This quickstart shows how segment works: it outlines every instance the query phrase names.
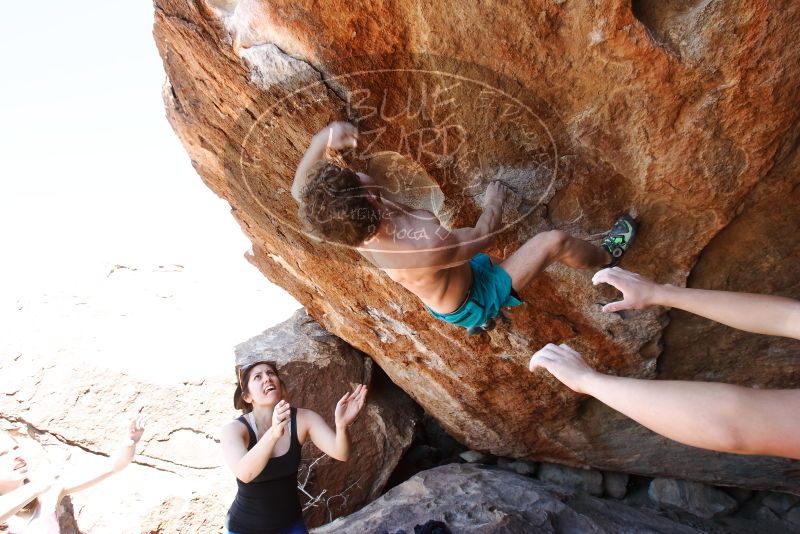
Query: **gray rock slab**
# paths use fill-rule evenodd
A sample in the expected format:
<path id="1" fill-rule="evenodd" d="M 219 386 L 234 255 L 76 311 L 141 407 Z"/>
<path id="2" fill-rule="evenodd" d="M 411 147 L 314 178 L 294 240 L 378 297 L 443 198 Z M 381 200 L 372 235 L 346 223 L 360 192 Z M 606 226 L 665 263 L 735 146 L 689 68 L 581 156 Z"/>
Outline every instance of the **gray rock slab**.
<path id="1" fill-rule="evenodd" d="M 661 478 L 653 480 L 650 484 L 648 492 L 650 498 L 660 506 L 667 508 L 673 508 L 688 512 L 701 518 L 712 518 L 732 512 L 738 507 L 737 501 L 722 491 L 707 485 L 695 482 Z"/>
<path id="2" fill-rule="evenodd" d="M 463 534 L 578 533 L 608 534 L 627 533 L 645 533 L 684 534 L 706 532 L 676 522 L 649 511 L 637 509 L 614 501 L 595 498 L 501 469 L 473 464 L 451 464 L 421 472 L 355 513 L 313 530 L 313 534 L 346 533 L 373 534 L 403 530 L 409 533 L 414 532 L 414 527 L 432 520 L 441 521 L 454 533 Z"/>
<path id="3" fill-rule="evenodd" d="M 793 495 L 782 493 L 770 493 L 762 499 L 762 504 L 770 509 L 779 515 L 783 515 L 800 502 L 800 498 Z"/>
<path id="4" fill-rule="evenodd" d="M 581 469 L 556 464 L 546 463 L 542 463 L 539 468 L 537 477 L 543 481 L 568 488 L 582 491 L 594 496 L 601 496 L 603 493 L 603 477 L 601 473 L 597 471 Z"/>
<path id="5" fill-rule="evenodd" d="M 627 492 L 627 488 L 629 477 L 627 473 L 609 472 L 603 472 L 603 487 L 605 495 L 616 499 L 620 499 L 624 498 Z"/>

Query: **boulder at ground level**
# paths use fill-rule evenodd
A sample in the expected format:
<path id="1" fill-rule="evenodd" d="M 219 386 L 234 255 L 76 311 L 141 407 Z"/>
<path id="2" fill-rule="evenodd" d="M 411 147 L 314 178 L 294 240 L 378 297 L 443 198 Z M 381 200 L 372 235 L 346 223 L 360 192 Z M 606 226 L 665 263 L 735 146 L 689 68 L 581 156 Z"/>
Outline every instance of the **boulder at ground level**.
<path id="1" fill-rule="evenodd" d="M 675 508 L 705 518 L 711 518 L 731 512 L 738 507 L 737 501 L 723 491 L 704 484 L 688 481 L 668 479 L 655 479 L 650 484 L 648 493 L 651 499 L 661 506 Z"/>
<path id="2" fill-rule="evenodd" d="M 629 480 L 629 476 L 625 473 L 609 472 L 605 472 L 603 475 L 603 487 L 605 495 L 617 499 L 621 499 L 625 497 Z"/>
<path id="3" fill-rule="evenodd" d="M 452 532 L 462 534 L 476 533 L 495 534 L 530 532 L 544 533 L 575 532 L 616 533 L 624 529 L 628 532 L 666 532 L 679 534 L 702 532 L 643 510 L 635 509 L 620 503 L 579 495 L 574 492 L 500 469 L 468 464 L 450 464 L 420 473 L 388 492 L 379 499 L 355 513 L 314 530 L 315 534 L 350 532 L 363 534 L 404 531 L 414 533 L 414 527 L 432 521 L 443 521 Z"/>
<path id="4" fill-rule="evenodd" d="M 539 468 L 537 476 L 543 481 L 568 488 L 588 493 L 595 496 L 601 496 L 603 493 L 603 477 L 601 473 L 597 471 L 573 468 L 572 467 L 548 463 L 542 463 Z"/>

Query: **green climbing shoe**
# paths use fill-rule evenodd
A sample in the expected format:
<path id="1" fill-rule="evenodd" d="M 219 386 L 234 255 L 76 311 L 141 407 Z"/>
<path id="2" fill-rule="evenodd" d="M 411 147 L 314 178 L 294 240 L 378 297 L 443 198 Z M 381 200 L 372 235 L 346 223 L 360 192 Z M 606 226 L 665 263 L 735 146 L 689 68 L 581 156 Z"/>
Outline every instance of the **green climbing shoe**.
<path id="1" fill-rule="evenodd" d="M 637 231 L 637 223 L 630 215 L 626 214 L 618 219 L 602 243 L 602 248 L 608 252 L 612 258 L 612 262 L 607 266 L 612 267 L 618 265 L 623 255 L 627 250 L 634 239 Z"/>

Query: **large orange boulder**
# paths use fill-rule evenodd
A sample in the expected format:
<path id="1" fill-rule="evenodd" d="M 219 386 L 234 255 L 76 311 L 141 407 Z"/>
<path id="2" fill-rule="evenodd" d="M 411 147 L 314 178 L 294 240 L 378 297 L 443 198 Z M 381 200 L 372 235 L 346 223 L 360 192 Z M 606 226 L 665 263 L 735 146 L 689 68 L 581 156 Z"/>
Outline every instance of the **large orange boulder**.
<path id="1" fill-rule="evenodd" d="M 553 267 L 521 294 L 527 303 L 509 313 L 509 320 L 487 336 L 468 339 L 460 329 L 433 320 L 413 296 L 351 250 L 316 241 L 304 232 L 289 190 L 294 170 L 313 133 L 332 120 L 351 120 L 361 129 L 360 148 L 344 156 L 352 165 L 366 170 L 377 152 L 396 151 L 428 175 L 398 185 L 397 194 L 428 189 L 421 199 L 451 226 L 475 224 L 486 182 L 501 178 L 516 192 L 504 215 L 505 225 L 491 252 L 504 257 L 540 230 L 558 228 L 595 240 L 621 211 L 636 212 L 642 232 L 623 266 L 663 282 L 800 295 L 800 272 L 796 267 L 798 200 L 797 144 L 800 109 L 800 51 L 797 34 L 800 6 L 795 2 L 603 1 L 547 1 L 482 4 L 212 0 L 156 0 L 155 37 L 169 78 L 164 93 L 168 117 L 204 182 L 232 205 L 232 212 L 254 244 L 248 258 L 272 281 L 289 290 L 325 328 L 373 357 L 392 379 L 466 445 L 496 454 L 726 484 L 800 491 L 798 463 L 778 459 L 721 455 L 680 446 L 653 434 L 602 405 L 569 392 L 547 374 L 527 372 L 528 357 L 546 342 L 569 343 L 582 350 L 596 367 L 623 375 L 721 380 L 770 387 L 799 385 L 797 343 L 742 335 L 659 309 L 618 316 L 601 314 L 599 305 L 615 297 L 612 291 L 592 288 L 589 273 Z"/>

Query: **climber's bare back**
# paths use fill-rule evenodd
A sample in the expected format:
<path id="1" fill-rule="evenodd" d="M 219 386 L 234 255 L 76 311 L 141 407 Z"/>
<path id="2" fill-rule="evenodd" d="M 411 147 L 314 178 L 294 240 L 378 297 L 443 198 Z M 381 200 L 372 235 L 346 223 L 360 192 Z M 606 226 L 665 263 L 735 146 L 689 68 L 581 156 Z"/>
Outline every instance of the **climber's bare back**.
<path id="1" fill-rule="evenodd" d="M 442 248 L 443 236 L 450 232 L 443 228 L 434 214 L 428 211 L 403 207 L 393 211 L 391 218 L 383 221 L 377 234 L 358 249 L 361 254 L 377 267 L 386 272 L 389 277 L 413 293 L 427 306 L 439 313 L 449 313 L 455 311 L 465 300 L 472 283 L 472 272 L 467 258 L 454 259 L 454 251 Z"/>

